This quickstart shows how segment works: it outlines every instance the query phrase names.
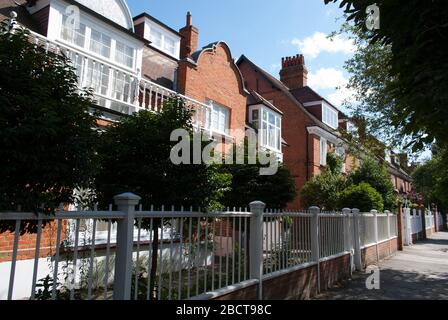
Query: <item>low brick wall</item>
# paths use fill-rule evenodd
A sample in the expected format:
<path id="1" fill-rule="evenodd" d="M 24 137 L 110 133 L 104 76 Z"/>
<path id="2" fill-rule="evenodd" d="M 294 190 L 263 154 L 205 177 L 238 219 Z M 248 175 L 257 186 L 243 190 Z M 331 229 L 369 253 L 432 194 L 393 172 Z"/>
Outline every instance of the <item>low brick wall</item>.
<path id="1" fill-rule="evenodd" d="M 263 295 L 263 299 L 268 300 L 302 300 L 314 297 L 318 292 L 318 270 L 317 263 L 313 263 L 296 270 L 282 272 L 266 277 L 262 285 Z M 346 254 L 332 258 L 326 259 L 320 262 L 320 283 L 321 291 L 325 291 L 340 281 L 349 278 L 350 274 L 350 254 Z M 214 298 L 214 300 L 257 300 L 258 284 L 254 284 L 244 288 L 233 291 Z"/>
<path id="2" fill-rule="evenodd" d="M 41 239 L 41 243 L 39 255 L 40 258 L 44 258 L 52 255 L 56 252 L 57 229 L 57 222 L 49 222 L 42 230 Z M 18 250 L 17 255 L 17 261 L 26 260 L 35 258 L 36 246 L 36 234 L 25 234 L 19 236 Z M 0 262 L 8 262 L 12 260 L 14 244 L 15 233 L 8 232 L 0 233 Z M 67 226 L 66 221 L 63 222 L 61 231 L 62 239 L 65 239 Z"/>
<path id="3" fill-rule="evenodd" d="M 394 239 L 384 241 L 379 243 L 380 244 L 375 244 L 362 248 L 361 251 L 362 264 L 364 268 L 370 265 L 378 263 L 380 259 L 381 260 L 395 253 L 398 249 L 398 238 L 392 238 Z"/>

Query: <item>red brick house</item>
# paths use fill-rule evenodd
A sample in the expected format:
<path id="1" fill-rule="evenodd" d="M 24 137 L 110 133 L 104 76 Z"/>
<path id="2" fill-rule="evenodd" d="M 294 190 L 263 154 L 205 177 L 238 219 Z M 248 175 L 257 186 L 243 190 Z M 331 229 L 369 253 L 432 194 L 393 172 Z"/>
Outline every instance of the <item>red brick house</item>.
<path id="1" fill-rule="evenodd" d="M 346 155 L 346 146 L 337 131 L 339 124 L 339 110 L 306 85 L 308 72 L 305 65 L 303 56 L 299 55 L 282 59 L 282 69 L 280 73 L 280 81 L 243 55 L 237 63 L 245 79 L 247 88 L 254 91 L 275 106 L 283 115 L 282 126 L 282 135 L 285 143 L 283 149 L 285 165 L 291 170 L 295 180 L 298 193 L 304 185 L 312 176 L 320 173 L 322 168 L 326 166 L 326 158 L 327 152 L 334 151 L 345 157 L 346 161 L 345 169 L 350 170 L 353 164 L 352 158 Z M 300 195 L 296 200 L 290 204 L 290 208 L 301 209 Z"/>

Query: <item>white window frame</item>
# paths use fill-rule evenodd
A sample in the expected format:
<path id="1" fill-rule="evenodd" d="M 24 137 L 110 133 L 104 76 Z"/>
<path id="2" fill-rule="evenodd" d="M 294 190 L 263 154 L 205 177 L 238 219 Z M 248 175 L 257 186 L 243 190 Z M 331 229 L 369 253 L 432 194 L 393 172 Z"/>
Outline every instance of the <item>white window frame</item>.
<path id="1" fill-rule="evenodd" d="M 320 140 L 320 165 L 322 166 L 326 166 L 327 164 L 327 160 L 328 146 L 327 139 L 321 137 Z"/>
<path id="2" fill-rule="evenodd" d="M 269 108 L 268 108 L 263 105 L 255 105 L 257 106 L 252 106 L 249 110 L 250 113 L 249 118 L 250 123 L 258 130 L 259 134 L 259 138 L 258 138 L 260 146 L 271 151 L 275 151 L 277 153 L 281 153 L 282 145 L 282 116 L 278 113 Z M 270 127 L 273 127 L 275 133 L 274 135 L 275 147 L 270 144 L 271 134 Z M 269 121 L 269 117 L 270 115 L 274 117 L 275 124 L 271 124 Z M 258 119 L 254 119 L 253 116 L 254 111 L 258 111 Z M 266 114 L 266 121 L 264 118 L 264 114 Z M 267 130 L 263 129 L 264 124 Z"/>
<path id="3" fill-rule="evenodd" d="M 333 108 L 327 104 L 323 102 L 322 105 L 322 122 L 326 124 L 334 129 L 338 129 L 338 111 L 337 111 Z"/>
<path id="4" fill-rule="evenodd" d="M 65 8 L 58 6 L 57 10 L 59 17 L 58 23 L 60 28 L 56 34 L 56 40 L 70 47 L 76 48 L 85 53 L 100 61 L 104 61 L 120 67 L 131 72 L 135 72 L 137 67 L 137 52 L 138 50 L 136 44 L 126 40 L 128 39 L 120 35 L 116 32 L 112 32 L 102 25 L 90 17 L 81 12 L 80 23 L 86 27 L 85 32 L 84 46 L 79 46 L 75 41 L 65 40 L 62 35 L 64 27 L 63 24 L 63 19 Z M 109 57 L 103 55 L 91 50 L 92 30 L 94 30 L 110 38 L 111 42 L 110 48 Z M 117 42 L 133 49 L 133 57 L 132 66 L 131 66 L 116 59 L 117 54 L 116 49 Z"/>
<path id="5" fill-rule="evenodd" d="M 148 40 L 151 41 L 151 45 L 161 51 L 179 60 L 180 44 L 180 39 L 173 35 L 169 32 L 155 24 L 151 22 L 146 21 L 145 28 L 148 28 L 147 34 L 148 36 Z M 161 35 L 160 44 L 153 41 L 153 37 L 154 31 Z M 172 41 L 173 45 L 170 50 L 167 47 L 168 40 Z"/>
<path id="6" fill-rule="evenodd" d="M 208 100 L 208 104 L 210 105 L 212 112 L 211 110 L 211 115 L 209 127 L 213 132 L 225 135 L 227 135 L 230 128 L 230 109 L 225 106 L 218 103 L 212 100 Z M 224 127 L 223 129 L 221 125 L 222 125 L 221 121 L 223 114 L 224 116 Z M 219 125 L 215 126 L 214 125 L 215 122 L 214 117 L 217 117 L 216 121 Z"/>

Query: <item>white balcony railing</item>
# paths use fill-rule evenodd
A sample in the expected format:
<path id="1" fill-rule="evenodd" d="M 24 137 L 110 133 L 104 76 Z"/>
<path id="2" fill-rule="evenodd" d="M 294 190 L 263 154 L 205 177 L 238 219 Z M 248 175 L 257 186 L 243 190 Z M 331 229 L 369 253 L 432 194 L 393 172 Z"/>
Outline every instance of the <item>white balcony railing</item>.
<path id="1" fill-rule="evenodd" d="M 195 128 L 210 131 L 212 111 L 211 113 L 211 107 L 203 103 L 175 92 L 151 81 L 141 78 L 139 71 L 134 73 L 125 68 L 122 68 L 85 52 L 58 42 L 52 41 L 45 37 L 34 32 L 30 32 L 30 41 L 38 46 L 44 48 L 46 52 L 53 52 L 59 54 L 63 54 L 69 58 L 75 68 L 79 81 L 79 88 L 92 88 L 96 102 L 99 106 L 125 114 L 129 115 L 142 110 L 147 110 L 155 112 L 160 112 L 166 100 L 173 97 L 182 100 L 186 106 L 194 111 L 193 124 Z"/>

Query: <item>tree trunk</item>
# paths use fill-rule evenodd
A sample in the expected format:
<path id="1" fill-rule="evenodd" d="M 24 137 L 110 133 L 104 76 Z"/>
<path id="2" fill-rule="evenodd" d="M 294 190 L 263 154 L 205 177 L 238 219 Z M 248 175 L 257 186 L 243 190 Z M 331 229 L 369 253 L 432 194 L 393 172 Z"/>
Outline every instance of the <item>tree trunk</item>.
<path id="1" fill-rule="evenodd" d="M 149 290 L 150 290 L 150 300 L 156 300 L 157 296 L 154 292 L 155 285 L 156 281 L 157 272 L 158 260 L 159 238 L 158 231 L 159 225 L 160 223 L 156 220 L 155 220 L 153 225 L 152 232 L 153 236 L 152 247 L 152 254 L 150 276 L 151 278 Z M 162 231 L 162 237 L 163 235 L 163 229 Z"/>

